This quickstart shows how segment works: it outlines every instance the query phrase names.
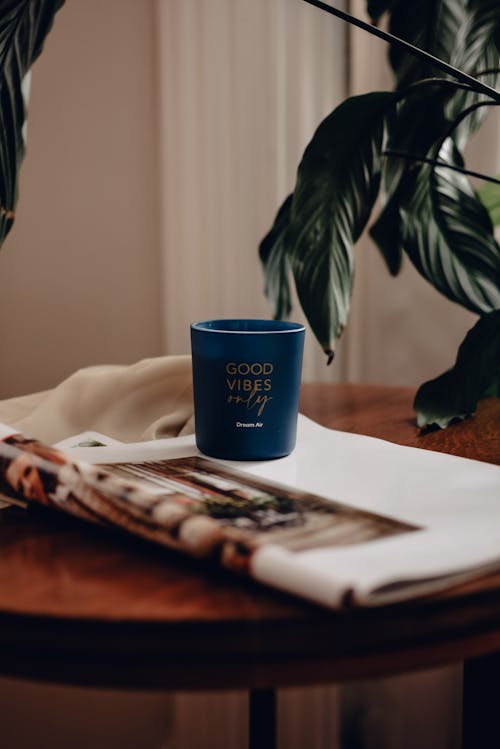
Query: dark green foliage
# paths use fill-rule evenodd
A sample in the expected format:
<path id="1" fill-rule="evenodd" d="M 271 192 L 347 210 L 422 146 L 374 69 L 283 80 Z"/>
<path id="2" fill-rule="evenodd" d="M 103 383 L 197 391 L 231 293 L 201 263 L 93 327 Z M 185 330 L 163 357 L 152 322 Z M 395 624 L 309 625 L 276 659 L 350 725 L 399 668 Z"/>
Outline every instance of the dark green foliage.
<path id="1" fill-rule="evenodd" d="M 368 0 L 367 5 L 367 12 L 371 19 L 375 22 L 385 13 L 393 7 L 398 0 Z"/>
<path id="2" fill-rule="evenodd" d="M 488 211 L 491 220 L 494 226 L 500 226 L 500 184 L 484 183 L 478 191 L 479 198 Z M 500 175 L 496 178 L 500 180 Z"/>
<path id="3" fill-rule="evenodd" d="M 370 231 L 392 274 L 398 275 L 404 256 L 443 295 L 482 316 L 500 308 L 500 250 L 488 212 L 465 175 L 440 164 L 444 163 L 459 169 L 464 168 L 462 151 L 470 135 L 478 128 L 491 106 L 498 106 L 498 96 L 439 73 L 429 62 L 393 44 L 388 51 L 396 82 L 396 91 L 349 98 L 322 122 L 303 156 L 294 190 L 260 248 L 266 276 L 266 291 L 278 314 L 289 311 L 289 269 L 293 275 L 302 307 L 315 335 L 325 350 L 332 350 L 347 321 L 354 270 L 353 247 L 367 223 L 379 192 L 382 208 Z M 367 0 L 367 11 L 375 21 L 388 12 L 391 32 L 494 88 L 499 78 L 500 3 L 495 0 Z M 427 391 L 424 386 L 417 401 L 420 423 L 445 423 L 426 404 Z M 466 413 L 472 413 L 471 392 L 481 397 L 484 372 L 477 374 L 477 387 L 469 387 Z M 446 380 L 451 389 L 449 402 L 460 404 L 460 377 Z M 461 372 L 469 355 L 477 358 L 477 351 L 467 344 L 460 355 Z M 483 369 L 493 365 L 491 358 L 485 357 Z"/>
<path id="4" fill-rule="evenodd" d="M 0 22 L 0 246 L 12 227 L 17 199 L 19 170 L 25 151 L 23 128 L 26 117 L 26 106 L 23 94 L 23 84 L 32 64 L 41 52 L 44 40 L 52 25 L 55 14 L 65 0 L 5 0 L 1 3 Z"/>
<path id="5" fill-rule="evenodd" d="M 478 400 L 485 396 L 500 395 L 500 309 L 483 316 L 469 332 L 459 348 L 455 365 L 445 373 L 421 386 L 417 393 L 414 406 L 418 414 L 418 426 L 423 427 L 433 425 L 445 427 L 455 419 L 464 419 L 475 411 Z"/>
<path id="6" fill-rule="evenodd" d="M 284 257 L 288 259 L 293 273 L 300 302 L 323 348 L 331 351 L 347 320 L 354 268 L 352 248 L 366 224 L 379 189 L 382 148 L 385 130 L 385 114 L 394 102 L 395 93 L 385 92 L 350 98 L 321 123 L 305 151 L 299 167 L 295 191 L 281 208 L 273 228 L 261 245 L 261 256 L 266 272 L 267 288 L 279 289 Z M 277 316 L 282 308 L 278 292 L 274 291 L 273 299 Z M 282 296 L 289 298 L 286 288 Z M 271 247 L 271 238 L 276 238 Z"/>
<path id="7" fill-rule="evenodd" d="M 276 319 L 282 319 L 287 318 L 291 311 L 291 297 L 288 260 L 286 252 L 286 234 L 290 221 L 290 214 L 293 195 L 289 195 L 279 210 L 272 228 L 260 243 L 259 252 L 260 258 L 264 268 L 267 268 L 265 292 L 266 296 L 273 304 Z"/>

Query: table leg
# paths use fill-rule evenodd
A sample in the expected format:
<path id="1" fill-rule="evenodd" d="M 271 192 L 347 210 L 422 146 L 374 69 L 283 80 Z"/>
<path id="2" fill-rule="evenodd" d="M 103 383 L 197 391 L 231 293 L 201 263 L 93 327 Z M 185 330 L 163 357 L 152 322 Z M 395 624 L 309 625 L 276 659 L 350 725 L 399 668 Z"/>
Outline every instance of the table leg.
<path id="1" fill-rule="evenodd" d="M 276 749 L 276 737 L 277 733 L 276 720 L 276 691 L 273 689 L 257 689 L 249 691 L 249 749 Z"/>
<path id="2" fill-rule="evenodd" d="M 494 653 L 486 656 L 465 661 L 463 672 L 463 704 L 462 727 L 462 749 L 498 749 L 500 745 L 500 653 Z"/>

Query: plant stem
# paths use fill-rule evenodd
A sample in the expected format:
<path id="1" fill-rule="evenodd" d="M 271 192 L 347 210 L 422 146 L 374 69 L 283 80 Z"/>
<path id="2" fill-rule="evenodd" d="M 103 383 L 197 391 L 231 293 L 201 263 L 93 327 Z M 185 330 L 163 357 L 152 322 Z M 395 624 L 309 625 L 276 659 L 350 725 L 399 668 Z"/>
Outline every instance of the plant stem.
<path id="1" fill-rule="evenodd" d="M 500 92 L 438 58 L 431 54 L 388 32 L 382 30 L 347 13 L 325 3 L 320 0 L 303 0 L 306 2 L 349 23 L 362 29 L 373 35 L 378 37 L 389 43 L 401 48 L 423 59 L 428 63 L 441 70 L 447 74 L 469 85 L 473 90 L 486 95 L 500 103 Z"/>
<path id="2" fill-rule="evenodd" d="M 500 179 L 499 179 L 473 171 L 454 165 L 448 163 L 441 160 L 418 156 L 408 152 L 398 151 L 388 149 L 381 155 L 392 157 L 400 158 L 414 161 L 417 163 L 424 163 L 439 167 L 444 167 L 468 176 L 476 177 L 482 180 L 494 183 L 500 185 Z"/>
<path id="3" fill-rule="evenodd" d="M 461 111 L 454 121 L 450 125 L 436 146 L 434 146 L 433 150 L 437 158 L 447 138 L 451 137 L 453 133 L 463 120 L 467 118 L 470 114 L 484 106 L 499 106 L 496 102 L 482 100 Z"/>
<path id="4" fill-rule="evenodd" d="M 493 68 L 489 68 L 478 71 L 475 74 L 476 77 L 483 76 L 483 75 L 496 74 L 498 75 L 500 72 L 500 68 L 498 67 L 491 67 Z"/>

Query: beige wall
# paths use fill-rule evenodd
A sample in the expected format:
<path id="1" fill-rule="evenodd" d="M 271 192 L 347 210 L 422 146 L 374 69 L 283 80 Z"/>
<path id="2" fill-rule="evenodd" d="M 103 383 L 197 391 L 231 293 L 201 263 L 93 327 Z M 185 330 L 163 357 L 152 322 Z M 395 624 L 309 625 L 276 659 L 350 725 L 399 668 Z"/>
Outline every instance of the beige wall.
<path id="1" fill-rule="evenodd" d="M 16 222 L 0 253 L 0 398 L 49 387 L 83 364 L 132 361 L 161 352 L 160 290 L 158 268 L 156 144 L 154 14 L 154 0 L 68 0 L 58 15 L 41 57 L 34 65 L 28 123 L 28 152 L 21 171 L 20 192 Z"/>
<path id="2" fill-rule="evenodd" d="M 22 169 L 16 224 L 0 252 L 0 398 L 50 387 L 79 366 L 108 362 L 131 362 L 145 356 L 188 351 L 189 321 L 204 316 L 269 316 L 256 249 L 278 206 L 291 187 L 302 151 L 320 119 L 345 96 L 345 27 L 333 19 L 328 24 L 318 10 L 293 0 L 90 0 L 67 0 L 34 68 L 28 130 L 28 153 Z M 451 365 L 461 338 L 476 318 L 434 291 L 407 263 L 400 278 L 390 278 L 376 249 L 367 241 L 356 248 L 357 267 L 351 318 L 334 366 L 328 369 L 311 333 L 307 337 L 304 379 L 336 379 L 416 385 Z M 356 92 L 390 86 L 383 43 L 355 30 L 352 34 L 351 84 Z M 500 168 L 500 120 L 497 116 L 476 143 L 474 166 L 497 172 Z M 361 12 L 365 4 L 357 0 L 356 11 Z"/>
<path id="3" fill-rule="evenodd" d="M 189 321 L 211 317 L 268 317 L 273 313 L 263 293 L 264 282 L 257 254 L 258 243 L 271 227 L 277 209 L 293 187 L 300 157 L 320 121 L 344 98 L 346 91 L 346 29 L 343 24 L 325 22 L 322 12 L 296 0 L 158 0 L 159 78 L 162 207 L 161 238 L 164 267 L 165 344 L 169 353 L 189 350 Z M 307 333 L 303 379 L 312 380 L 345 376 L 340 362 L 327 370 L 324 355 L 312 334 Z M 302 319 L 298 302 L 291 319 Z"/>

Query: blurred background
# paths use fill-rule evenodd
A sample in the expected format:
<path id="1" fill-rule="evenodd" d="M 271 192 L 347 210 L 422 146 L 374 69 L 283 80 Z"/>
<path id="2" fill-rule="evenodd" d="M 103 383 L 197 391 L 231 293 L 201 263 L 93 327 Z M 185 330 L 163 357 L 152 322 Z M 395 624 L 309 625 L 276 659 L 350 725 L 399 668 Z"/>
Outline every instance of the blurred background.
<path id="1" fill-rule="evenodd" d="M 296 0 L 66 0 L 33 71 L 28 123 L 28 151 L 21 171 L 20 194 L 15 224 L 0 253 L 0 339 L 2 343 L 0 398 L 50 388 L 74 370 L 89 364 L 132 362 L 144 357 L 189 351 L 189 322 L 219 316 L 270 316 L 257 251 L 259 241 L 268 230 L 279 205 L 292 187 L 301 153 L 322 118 L 348 94 L 392 87 L 385 61 L 386 44 Z M 449 367 L 474 316 L 443 298 L 406 263 L 401 277 L 390 278 L 377 249 L 366 239 L 356 246 L 357 268 L 351 318 L 334 365 L 328 369 L 311 333 L 307 344 L 304 379 L 415 385 Z M 500 118 L 489 118 L 469 156 L 470 165 L 494 173 L 500 171 Z M 365 2 L 352 0 L 349 10 L 362 16 Z M 297 305 L 292 316 L 301 319 Z"/>
<path id="2" fill-rule="evenodd" d="M 0 253 L 0 399 L 52 387 L 77 368 L 92 364 L 133 362 L 144 357 L 189 352 L 189 322 L 218 316 L 270 316 L 256 248 L 293 183 L 301 153 L 322 118 L 349 94 L 392 87 L 385 59 L 386 45 L 296 0 L 67 0 L 33 70 L 28 123 L 28 149 L 22 172 L 16 222 Z M 246 695 L 133 695 L 21 684 L 0 679 L 3 742 L 10 747 L 170 747 L 241 747 L 246 717 Z M 475 317 L 438 295 L 407 263 L 398 279 L 390 278 L 378 252 L 366 238 L 356 248 L 357 269 L 351 319 L 334 365 L 327 369 L 321 352 L 310 333 L 306 349 L 304 379 L 416 385 L 448 368 Z M 409 677 L 387 688 L 397 703 L 392 719 L 399 726 L 388 735 L 376 723 L 384 711 L 384 684 L 379 684 L 368 725 L 373 747 L 456 747 L 458 681 L 441 672 L 418 682 Z M 281 697 L 280 747 L 335 747 L 339 693 L 332 689 L 288 690 Z M 494 174 L 500 172 L 500 122 L 490 117 L 469 152 L 469 166 Z M 363 16 L 365 2 L 335 3 Z M 425 736 L 419 705 L 426 699 Z M 31 724 L 21 721 L 29 703 Z M 303 319 L 297 306 L 292 317 Z"/>

